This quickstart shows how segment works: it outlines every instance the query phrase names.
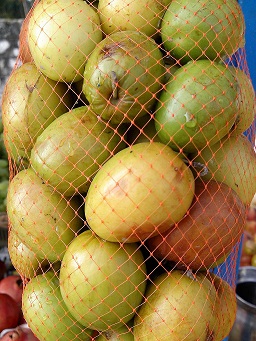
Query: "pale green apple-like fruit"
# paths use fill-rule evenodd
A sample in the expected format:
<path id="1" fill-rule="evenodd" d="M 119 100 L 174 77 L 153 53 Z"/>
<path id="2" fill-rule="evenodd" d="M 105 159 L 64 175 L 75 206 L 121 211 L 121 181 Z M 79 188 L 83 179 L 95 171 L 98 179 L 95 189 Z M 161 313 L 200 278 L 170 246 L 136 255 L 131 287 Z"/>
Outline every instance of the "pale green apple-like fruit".
<path id="1" fill-rule="evenodd" d="M 238 105 L 237 101 L 238 91 L 238 82 L 229 68 L 225 65 L 207 60 L 201 60 L 188 63 L 175 72 L 173 80 L 167 83 L 165 88 L 161 93 L 156 107 L 155 122 L 157 132 L 161 141 L 177 151 L 183 151 L 189 153 L 194 152 L 203 148 L 207 145 L 213 145 L 226 135 L 230 130 L 234 123 L 238 114 Z"/>
<path id="2" fill-rule="evenodd" d="M 205 59 L 216 60 L 224 59 L 236 52 L 239 48 L 244 46 L 244 40 L 245 22 L 242 10 L 237 0 L 200 0 L 194 1 L 180 0 L 178 1 L 172 1 L 164 15 L 161 25 L 161 35 L 164 47 L 174 58 L 184 64 L 191 60 Z"/>
<path id="3" fill-rule="evenodd" d="M 124 244 L 114 243 L 103 240 L 95 235 L 92 231 L 88 230 L 76 237 L 67 249 L 62 262 L 60 272 L 60 287 L 62 296 L 71 314 L 83 325 L 88 328 L 100 331 L 106 331 L 110 329 L 117 329 L 132 319 L 136 310 L 142 301 L 146 286 L 146 267 L 143 255 L 136 243 L 132 244 Z"/>
<path id="4" fill-rule="evenodd" d="M 53 271 L 48 271 L 48 272 L 37 276 L 31 279 L 24 288 L 22 300 L 22 310 L 27 323 L 30 328 L 38 339 L 42 341 L 71 341 L 69 340 L 87 341 L 91 340 L 92 331 L 83 327 L 69 312 L 61 295 L 58 277 Z"/>
<path id="5" fill-rule="evenodd" d="M 114 32 L 130 30 L 142 32 L 151 37 L 154 37 L 159 34 L 159 30 L 162 17 L 171 1 L 172 0 L 144 0 L 140 1 L 126 0 L 99 0 L 98 8 L 103 30 L 106 34 L 110 34 Z"/>
<path id="6" fill-rule="evenodd" d="M 103 163 L 115 153 L 122 149 L 126 146 L 122 138 L 122 131 L 115 130 L 105 122 L 95 115 L 91 108 L 86 106 L 82 106 L 68 112 L 57 119 L 48 126 L 38 138 L 31 152 L 31 164 L 33 169 L 37 172 L 40 177 L 55 189 L 66 196 L 71 196 L 78 193 L 82 194 L 87 192 L 92 178 L 97 172 Z"/>
<path id="7" fill-rule="evenodd" d="M 155 41 L 144 34 L 134 31 L 122 31 L 111 34 L 100 42 L 89 57 L 85 67 L 83 89 L 83 91 L 93 111 L 103 119 L 108 121 L 112 124 L 116 125 L 129 122 L 147 114 L 153 107 L 156 102 L 156 95 L 161 91 L 165 70 L 162 54 L 158 46 Z"/>
<path id="8" fill-rule="evenodd" d="M 2 117 L 5 130 L 5 138 L 7 142 L 7 148 L 12 159 L 18 164 L 21 158 L 29 160 L 31 151 L 37 138 L 43 131 L 46 127 L 58 117 L 67 112 L 73 103 L 73 98 L 66 84 L 53 81 L 38 70 L 34 63 L 29 62 L 22 65 L 13 71 L 5 86 L 2 103 Z"/>
<path id="9" fill-rule="evenodd" d="M 30 50 L 35 63 L 40 70 L 47 76 L 53 80 L 67 82 L 75 82 L 82 79 L 84 68 L 87 58 L 95 47 L 102 39 L 102 32 L 100 26 L 100 21 L 98 13 L 91 6 L 85 2 L 80 0 L 68 1 L 64 0 L 52 1 L 46 0 L 38 3 L 31 16 L 28 28 L 28 41 Z"/>
<path id="10" fill-rule="evenodd" d="M 7 197 L 7 208 L 8 218 L 13 231 L 27 247 L 32 249 L 38 257 L 38 259 L 45 259 L 51 262 L 56 262 L 61 260 L 69 244 L 84 225 L 84 221 L 79 215 L 80 204 L 75 197 L 71 199 L 66 199 L 40 179 L 30 167 L 19 172 L 12 180 L 9 185 Z"/>

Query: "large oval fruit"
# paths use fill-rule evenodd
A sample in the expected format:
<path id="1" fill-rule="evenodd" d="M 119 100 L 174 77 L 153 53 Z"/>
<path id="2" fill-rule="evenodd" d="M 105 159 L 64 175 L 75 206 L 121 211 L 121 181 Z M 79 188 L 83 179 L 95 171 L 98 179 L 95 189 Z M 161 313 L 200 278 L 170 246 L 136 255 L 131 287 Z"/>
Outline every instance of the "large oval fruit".
<path id="1" fill-rule="evenodd" d="M 171 261 L 177 263 L 177 267 L 185 269 L 189 268 L 195 270 L 213 267 L 217 262 L 226 258 L 240 239 L 244 230 L 246 218 L 246 208 L 234 190 L 223 183 L 218 183 L 212 180 L 207 182 L 196 180 L 195 185 L 195 194 L 193 202 L 185 217 L 176 224 L 175 227 L 148 240 L 147 245 L 149 249 L 153 254 L 158 259 Z"/>
<path id="2" fill-rule="evenodd" d="M 159 28 L 161 21 L 161 19 L 166 10 L 166 7 L 172 0 L 144 0 L 140 1 L 126 0 L 99 0 L 98 8 L 103 30 L 107 35 L 117 31 L 124 31 L 129 30 L 138 31 L 144 33 L 150 37 L 154 37 L 159 34 Z"/>
<path id="3" fill-rule="evenodd" d="M 36 65 L 45 75 L 54 80 L 58 81 L 73 82 L 82 79 L 83 72 L 87 57 L 102 39 L 102 32 L 100 28 L 100 20 L 98 14 L 90 5 L 83 1 L 79 0 L 70 1 L 62 0 L 52 1 L 40 1 L 34 9 L 29 22 L 28 33 L 28 40 L 31 53 Z"/>
<path id="4" fill-rule="evenodd" d="M 236 0 L 199 0 L 195 1 L 180 0 L 178 1 L 172 1 L 164 15 L 161 27 L 161 36 L 165 49 L 176 59 L 184 64 L 192 59 L 197 60 L 201 58 L 215 60 L 231 55 L 240 47 L 244 47 L 244 36 L 245 24 L 243 14 L 241 8 Z"/>
<path id="5" fill-rule="evenodd" d="M 115 153 L 125 147 L 125 143 L 121 140 L 121 133 L 111 127 L 94 114 L 90 108 L 86 106 L 82 106 L 71 111 L 63 115 L 49 126 L 44 131 L 38 138 L 31 152 L 31 164 L 34 170 L 38 173 L 40 177 L 58 191 L 66 196 L 70 196 L 78 192 L 85 193 L 89 186 L 91 180 L 103 163 Z"/>
<path id="6" fill-rule="evenodd" d="M 119 328 L 125 323 L 132 319 L 138 306 L 141 304 L 146 286 L 146 267 L 142 253 L 138 248 L 138 244 L 129 244 L 123 245 L 102 240 L 88 230 L 75 238 L 68 248 L 63 259 L 60 271 L 60 285 L 62 296 L 71 314 L 85 326 L 85 327 L 101 331 L 108 330 L 108 328 Z"/>
<path id="7" fill-rule="evenodd" d="M 218 141 L 228 133 L 234 123 L 238 113 L 238 105 L 236 100 L 238 95 L 238 84 L 232 72 L 227 66 L 206 60 L 200 60 L 185 65 L 175 72 L 173 80 L 167 83 L 165 90 L 161 92 L 157 106 L 155 118 L 156 130 L 161 141 L 176 150 L 182 150 L 189 153 L 203 148 L 207 145 L 212 145 Z"/>
<path id="8" fill-rule="evenodd" d="M 165 273 L 159 276 L 152 282 L 148 285 L 145 297 L 145 302 L 140 308 L 134 320 L 134 337 L 136 341 L 169 341 L 171 334 L 171 339 L 175 340 L 198 341 L 212 340 L 221 341 L 215 337 L 220 325 L 218 318 L 215 314 L 214 310 L 217 299 L 217 294 L 215 288 L 205 276 L 199 272 L 196 274 L 175 270 L 169 273 Z"/>
<path id="9" fill-rule="evenodd" d="M 10 155 L 14 161 L 19 162 L 21 158 L 26 158 L 28 161 L 30 157 L 30 152 L 37 138 L 49 124 L 55 120 L 55 119 L 69 110 L 73 103 L 72 95 L 65 84 L 56 82 L 43 75 L 36 67 L 34 63 L 26 63 L 13 71 L 6 84 L 4 90 L 2 104 L 2 117 L 4 128 L 5 138 L 7 142 L 7 148 Z"/>
<path id="10" fill-rule="evenodd" d="M 50 187 L 35 174 L 31 168 L 29 168 L 18 173 L 12 180 L 9 185 L 7 199 L 7 208 L 8 216 L 13 232 L 17 234 L 21 241 L 35 252 L 39 259 L 47 259 L 53 262 L 61 260 L 65 251 L 67 246 L 75 236 L 78 231 L 83 227 L 84 223 L 83 219 L 79 215 L 79 203 L 76 198 L 66 199 Z"/>
<path id="11" fill-rule="evenodd" d="M 144 34 L 134 31 L 122 31 L 113 33 L 100 42 L 89 57 L 85 67 L 83 89 L 85 95 L 91 106 L 93 111 L 98 115 L 114 124 L 129 122 L 144 115 L 152 108 L 156 101 L 156 95 L 161 89 L 161 83 L 165 70 L 162 58 L 162 54 L 158 46 L 155 41 Z"/>
<path id="12" fill-rule="evenodd" d="M 237 193 L 240 198 L 246 205 L 250 205 L 251 202 L 256 192 L 256 166 L 256 155 L 253 146 L 244 135 L 236 136 L 236 132 L 235 134 L 231 134 L 225 137 L 220 141 L 212 146 L 207 146 L 199 153 L 191 156 L 191 158 L 195 167 L 195 172 L 196 176 L 200 176 L 202 180 L 208 180 L 213 179 L 220 182 L 223 182 L 233 189 Z"/>
<path id="13" fill-rule="evenodd" d="M 72 340 L 85 341 L 89 341 L 92 331 L 83 327 L 69 312 L 61 296 L 59 284 L 59 281 L 56 275 L 52 270 L 44 274 L 39 275 L 31 279 L 24 289 L 22 303 L 22 308 L 25 319 L 27 323 L 37 338 L 41 341 L 68 341 Z"/>
<path id="14" fill-rule="evenodd" d="M 129 242 L 134 242 L 142 240 L 167 230 L 176 222 L 182 218 L 191 204 L 194 194 L 194 178 L 191 171 L 179 156 L 169 147 L 157 142 L 145 142 L 134 145 L 119 152 L 104 164 L 93 180 L 86 197 L 85 212 L 87 221 L 92 230 L 102 238 L 110 241 Z"/>

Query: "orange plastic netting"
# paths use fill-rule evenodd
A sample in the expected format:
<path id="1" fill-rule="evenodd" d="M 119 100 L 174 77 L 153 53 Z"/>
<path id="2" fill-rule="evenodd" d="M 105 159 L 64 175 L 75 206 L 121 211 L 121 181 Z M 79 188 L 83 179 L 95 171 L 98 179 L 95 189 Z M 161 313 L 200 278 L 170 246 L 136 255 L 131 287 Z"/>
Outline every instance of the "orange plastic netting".
<path id="1" fill-rule="evenodd" d="M 236 0 L 104 0 L 94 1 L 72 0 L 37 0 L 23 23 L 20 38 L 20 53 L 16 65 L 5 86 L 2 104 L 4 135 L 10 166 L 10 181 L 7 200 L 9 227 L 8 247 L 12 263 L 24 281 L 22 309 L 25 320 L 39 341 L 104 340 L 143 341 L 222 340 L 230 333 L 236 314 L 235 288 L 239 246 L 244 230 L 247 212 L 256 191 L 256 158 L 252 142 L 244 133 L 250 128 L 254 137 L 255 94 L 247 67 L 244 40 L 245 25 L 242 11 Z"/>

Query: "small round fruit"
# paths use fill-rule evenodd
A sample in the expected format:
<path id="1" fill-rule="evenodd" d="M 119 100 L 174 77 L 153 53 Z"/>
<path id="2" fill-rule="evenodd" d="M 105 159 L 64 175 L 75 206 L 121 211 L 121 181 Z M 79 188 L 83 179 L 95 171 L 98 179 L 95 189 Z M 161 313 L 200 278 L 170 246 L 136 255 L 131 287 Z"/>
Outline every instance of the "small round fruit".
<path id="1" fill-rule="evenodd" d="M 62 296 L 71 314 L 82 324 L 88 328 L 100 331 L 105 331 L 111 328 L 117 329 L 132 319 L 136 310 L 142 301 L 146 286 L 146 267 L 143 255 L 137 244 L 122 244 L 110 242 L 100 239 L 89 230 L 79 235 L 69 246 L 62 261 L 60 272 L 60 285 Z"/>
<path id="2" fill-rule="evenodd" d="M 92 331 L 83 327 L 76 319 L 74 319 L 68 310 L 61 296 L 59 284 L 59 281 L 56 275 L 52 270 L 46 273 L 35 277 L 30 280 L 24 289 L 22 305 L 22 309 L 26 322 L 37 338 L 42 341 L 68 341 L 72 340 L 83 341 L 89 341 Z"/>
<path id="3" fill-rule="evenodd" d="M 52 1 L 40 1 L 34 9 L 29 22 L 28 33 L 29 48 L 35 63 L 40 70 L 47 76 L 55 81 L 74 82 L 82 79 L 84 68 L 87 58 L 102 38 L 102 32 L 100 28 L 100 21 L 98 13 L 87 3 L 80 0 L 68 1 L 64 0 Z"/>
<path id="4" fill-rule="evenodd" d="M 180 157 L 169 147 L 157 142 L 145 142 L 134 145 L 119 152 L 104 164 L 94 178 L 87 194 L 85 205 L 85 213 L 88 224 L 93 231 L 102 238 L 109 241 L 128 242 L 128 243 L 140 241 L 167 230 L 182 218 L 190 206 L 194 196 L 194 178 L 191 171 Z"/>
<path id="5" fill-rule="evenodd" d="M 206 59 L 217 60 L 233 54 L 240 47 L 244 47 L 244 39 L 245 23 L 242 10 L 237 0 L 200 0 L 194 1 L 181 0 L 177 1 L 172 1 L 164 15 L 161 26 L 161 35 L 164 47 L 176 59 L 184 64 L 191 60 Z"/>

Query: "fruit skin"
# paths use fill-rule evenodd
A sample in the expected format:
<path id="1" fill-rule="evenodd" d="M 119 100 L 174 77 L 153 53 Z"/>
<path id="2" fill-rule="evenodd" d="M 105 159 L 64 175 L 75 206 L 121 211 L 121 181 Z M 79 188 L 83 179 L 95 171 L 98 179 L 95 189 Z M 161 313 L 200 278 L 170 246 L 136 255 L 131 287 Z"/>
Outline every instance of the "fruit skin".
<path id="1" fill-rule="evenodd" d="M 212 340 L 218 341 L 222 340 L 215 337 L 220 326 L 214 312 L 217 296 L 216 290 L 209 280 L 201 273 L 194 274 L 177 270 L 174 270 L 169 273 L 160 274 L 153 282 L 148 284 L 145 298 L 145 302 L 140 308 L 134 320 L 134 339 L 137 341 L 170 341 L 170 334 L 173 340 L 199 341 Z"/>
<path id="2" fill-rule="evenodd" d="M 71 196 L 78 193 L 86 193 L 90 184 L 91 180 L 103 163 L 115 153 L 124 148 L 125 144 L 121 138 L 122 132 L 114 129 L 95 115 L 91 108 L 86 106 L 82 106 L 72 110 L 54 121 L 38 138 L 31 152 L 31 164 L 33 169 L 37 172 L 39 176 L 56 190 L 66 196 Z"/>
<path id="3" fill-rule="evenodd" d="M 178 2 L 172 1 L 164 15 L 161 26 L 161 35 L 164 47 L 172 56 L 183 64 L 187 63 L 191 60 L 206 59 L 217 60 L 222 59 L 233 54 L 240 47 L 244 47 L 244 36 L 245 26 L 244 17 L 240 6 L 236 0 L 231 0 L 227 2 L 224 0 L 198 0 L 196 3 L 185 0 L 181 0 Z"/>
<path id="4" fill-rule="evenodd" d="M 8 249 L 11 262 L 14 267 L 19 274 L 23 277 L 29 279 L 43 272 L 50 267 L 49 263 L 47 260 L 39 258 L 35 251 L 28 247 L 22 242 L 17 234 L 10 228 L 8 236 Z"/>
<path id="5" fill-rule="evenodd" d="M 91 229 L 102 238 L 109 241 L 130 243 L 140 241 L 167 230 L 182 218 L 191 204 L 194 196 L 194 178 L 192 172 L 178 155 L 169 147 L 157 142 L 144 142 L 132 146 L 121 151 L 111 158 L 99 171 L 94 178 L 87 194 L 85 205 L 85 211 L 86 219 Z"/>
<path id="6" fill-rule="evenodd" d="M 144 33 L 150 37 L 155 37 L 159 34 L 158 30 L 160 25 L 161 19 L 167 7 L 172 0 L 148 0 L 137 1 L 127 0 L 111 0 L 113 1 L 105 0 L 100 0 L 99 3 L 98 8 L 103 30 L 107 35 L 117 31 L 138 31 Z"/>
<path id="7" fill-rule="evenodd" d="M 21 158 L 30 159 L 30 152 L 37 138 L 48 125 L 58 117 L 65 113 L 72 104 L 73 100 L 72 96 L 65 84 L 56 82 L 44 76 L 36 67 L 34 63 L 26 63 L 13 71 L 5 85 L 2 102 L 2 117 L 4 128 L 4 136 L 7 150 L 14 161 L 18 164 Z"/>
<path id="8" fill-rule="evenodd" d="M 9 186 L 7 198 L 7 210 L 8 216 L 13 232 L 17 234 L 22 242 L 29 248 L 33 250 L 40 259 L 46 259 L 52 262 L 61 260 L 66 250 L 66 247 L 84 225 L 84 221 L 79 216 L 79 203 L 76 198 L 66 199 L 50 187 L 35 174 L 33 170 L 31 168 L 18 172 L 12 180 Z"/>
<path id="9" fill-rule="evenodd" d="M 235 191 L 243 202 L 249 206 L 256 191 L 256 182 L 251 180 L 256 178 L 256 155 L 253 146 L 244 135 L 237 136 L 231 133 L 212 146 L 207 146 L 199 153 L 192 154 L 190 158 L 193 162 L 194 166 L 195 176 L 199 176 L 203 180 L 208 180 L 213 179 L 217 181 L 225 183 Z"/>
<path id="10" fill-rule="evenodd" d="M 99 341 L 134 341 L 134 338 L 133 333 L 131 327 L 126 326 L 128 325 L 124 325 L 122 326 L 116 330 L 112 330 L 104 332 L 98 336 L 96 340 Z"/>
<path id="11" fill-rule="evenodd" d="M 181 149 L 185 152 L 191 153 L 204 148 L 207 145 L 213 145 L 227 134 L 234 123 L 237 116 L 237 82 L 232 72 L 226 66 L 206 60 L 200 60 L 185 65 L 175 72 L 173 80 L 168 83 L 160 95 L 156 109 L 155 120 L 156 130 L 161 141 L 177 151 Z"/>
<path id="12" fill-rule="evenodd" d="M 5 329 L 16 327 L 18 323 L 20 315 L 20 308 L 17 303 L 16 303 L 12 297 L 4 293 L 0 293 L 0 332 L 4 330 Z"/>
<path id="13" fill-rule="evenodd" d="M 156 258 L 171 261 L 176 263 L 178 268 L 185 269 L 199 270 L 214 267 L 215 263 L 226 258 L 240 239 L 243 233 L 246 220 L 246 207 L 235 192 L 223 183 L 218 183 L 212 180 L 207 182 L 203 182 L 197 179 L 195 182 L 195 196 L 192 204 L 184 218 L 179 221 L 173 228 L 148 240 L 146 245 Z"/>
<path id="14" fill-rule="evenodd" d="M 89 57 L 85 67 L 83 89 L 85 95 L 90 104 L 92 109 L 96 114 L 116 125 L 127 122 L 145 115 L 153 106 L 156 102 L 156 95 L 162 87 L 161 83 L 163 79 L 165 70 L 161 52 L 154 40 L 139 32 L 131 31 L 123 31 L 112 33 L 100 42 Z"/>
<path id="15" fill-rule="evenodd" d="M 79 235 L 70 245 L 65 254 L 61 265 L 60 274 L 60 287 L 62 296 L 71 314 L 82 324 L 88 328 L 100 331 L 105 331 L 109 328 L 116 329 L 133 318 L 135 311 L 142 301 L 146 286 L 146 268 L 143 256 L 137 244 L 122 244 L 110 242 L 100 239 L 89 230 Z"/>
<path id="16" fill-rule="evenodd" d="M 238 95 L 237 99 L 238 107 L 238 113 L 233 129 L 233 134 L 239 135 L 245 132 L 254 122 L 256 105 L 255 98 L 255 91 L 251 80 L 249 76 L 242 70 L 236 67 L 230 67 L 230 71 L 234 74 L 238 84 Z"/>
<path id="17" fill-rule="evenodd" d="M 59 281 L 56 275 L 52 270 L 44 274 L 39 275 L 31 279 L 25 287 L 23 295 L 22 307 L 23 313 L 28 325 L 37 338 L 41 341 L 69 341 L 74 339 L 84 341 L 90 341 L 91 330 L 84 328 L 79 322 L 75 320 L 69 312 L 61 296 L 59 284 Z"/>
<path id="18" fill-rule="evenodd" d="M 85 64 L 87 58 L 102 38 L 102 32 L 100 28 L 100 20 L 98 15 L 94 9 L 88 4 L 80 0 L 69 2 L 65 0 L 60 0 L 56 1 L 42 1 L 35 7 L 30 19 L 28 30 L 30 51 L 37 67 L 47 76 L 55 81 L 70 82 L 74 82 L 82 79 Z"/>

